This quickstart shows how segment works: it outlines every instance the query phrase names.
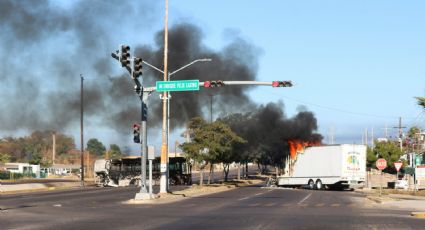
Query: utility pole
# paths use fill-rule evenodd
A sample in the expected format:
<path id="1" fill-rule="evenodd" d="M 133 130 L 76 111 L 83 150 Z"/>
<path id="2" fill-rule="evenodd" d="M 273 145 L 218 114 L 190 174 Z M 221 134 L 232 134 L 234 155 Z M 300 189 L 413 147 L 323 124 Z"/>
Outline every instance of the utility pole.
<path id="1" fill-rule="evenodd" d="M 213 96 L 214 96 L 213 94 L 209 94 L 210 98 L 210 123 L 214 122 L 213 121 Z"/>
<path id="2" fill-rule="evenodd" d="M 385 128 L 381 128 L 384 129 L 385 137 L 387 140 L 388 138 L 388 130 L 391 128 L 388 128 L 387 124 L 385 124 Z"/>
<path id="3" fill-rule="evenodd" d="M 56 134 L 55 130 L 52 134 L 52 143 L 53 141 L 52 148 L 52 165 L 56 164 L 55 163 L 56 147 Z"/>
<path id="4" fill-rule="evenodd" d="M 168 193 L 168 177 L 167 179 L 168 169 L 167 164 L 168 164 L 167 133 L 167 118 L 166 120 L 167 114 L 167 91 L 164 91 L 162 99 L 163 101 L 163 120 L 162 135 L 161 158 L 160 170 L 161 174 L 160 181 L 160 193 Z M 164 81 L 168 81 L 168 24 L 168 0 L 165 0 L 165 14 L 164 37 L 164 68 L 163 72 L 164 76 Z"/>
<path id="5" fill-rule="evenodd" d="M 80 118 L 80 126 L 81 134 L 80 132 L 81 142 L 81 186 L 84 186 L 84 147 L 83 128 L 83 102 L 84 104 L 83 95 L 83 82 L 84 78 L 82 74 L 80 74 L 81 80 L 81 91 L 80 100 L 81 98 L 80 105 L 80 113 L 81 111 Z"/>
<path id="6" fill-rule="evenodd" d="M 402 126 L 402 119 L 403 118 L 399 117 L 399 122 L 398 126 L 394 127 L 392 127 L 398 129 L 399 135 L 400 148 L 401 152 L 403 149 L 402 145 L 403 141 L 402 138 L 403 140 L 403 131 L 402 129 L 407 127 Z"/>
<path id="7" fill-rule="evenodd" d="M 365 132 L 365 145 L 368 146 L 368 129 L 366 129 Z"/>

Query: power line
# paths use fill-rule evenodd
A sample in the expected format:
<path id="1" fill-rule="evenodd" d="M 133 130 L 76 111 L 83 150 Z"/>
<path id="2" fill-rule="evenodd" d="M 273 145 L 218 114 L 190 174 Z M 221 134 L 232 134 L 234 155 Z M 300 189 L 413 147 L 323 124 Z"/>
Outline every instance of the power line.
<path id="1" fill-rule="evenodd" d="M 345 113 L 353 115 L 371 117 L 383 118 L 387 118 L 396 119 L 400 117 L 398 116 L 393 116 L 379 115 L 366 113 L 362 113 L 350 111 L 333 107 L 321 105 L 309 102 L 304 101 L 294 98 L 289 97 L 287 96 L 283 96 L 279 94 L 264 90 L 258 89 L 261 91 L 262 91 L 279 96 L 279 97 L 298 102 L 300 103 L 318 107 L 320 108 L 338 112 Z M 413 117 L 402 117 L 405 119 L 416 119 Z"/>

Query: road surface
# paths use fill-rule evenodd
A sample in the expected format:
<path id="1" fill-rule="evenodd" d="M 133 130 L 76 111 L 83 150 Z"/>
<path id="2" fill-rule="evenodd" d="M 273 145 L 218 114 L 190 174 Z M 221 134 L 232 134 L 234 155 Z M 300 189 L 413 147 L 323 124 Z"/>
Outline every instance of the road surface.
<path id="1" fill-rule="evenodd" d="M 4 195 L 0 197 L 0 217 L 1 229 L 425 229 L 425 220 L 413 218 L 408 210 L 389 210 L 377 208 L 362 195 L 352 192 L 298 190 L 278 189 L 266 189 L 259 186 L 237 188 L 224 192 L 198 197 L 187 198 L 173 203 L 159 204 L 125 204 L 124 202 L 133 198 L 138 189 L 126 187 L 118 188 L 92 188 L 45 192 L 16 195 Z"/>

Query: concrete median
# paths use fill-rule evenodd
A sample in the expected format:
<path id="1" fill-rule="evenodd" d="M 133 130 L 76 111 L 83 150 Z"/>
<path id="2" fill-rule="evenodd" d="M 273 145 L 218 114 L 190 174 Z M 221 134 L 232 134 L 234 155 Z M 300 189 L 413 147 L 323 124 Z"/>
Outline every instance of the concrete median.
<path id="1" fill-rule="evenodd" d="M 81 182 L 45 182 L 43 183 L 34 183 L 12 184 L 1 184 L 0 182 L 0 194 L 9 194 L 20 193 L 38 191 L 46 191 L 50 190 L 63 189 L 79 187 L 81 186 Z M 88 184 L 86 185 L 90 185 L 92 184 Z"/>

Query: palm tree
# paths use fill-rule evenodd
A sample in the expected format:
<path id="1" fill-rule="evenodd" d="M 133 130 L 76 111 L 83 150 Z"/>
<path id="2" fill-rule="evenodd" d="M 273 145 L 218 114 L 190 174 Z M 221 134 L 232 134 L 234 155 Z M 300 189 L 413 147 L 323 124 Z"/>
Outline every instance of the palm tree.
<path id="1" fill-rule="evenodd" d="M 418 105 L 422 106 L 425 110 L 425 97 L 415 97 L 417 100 Z"/>

